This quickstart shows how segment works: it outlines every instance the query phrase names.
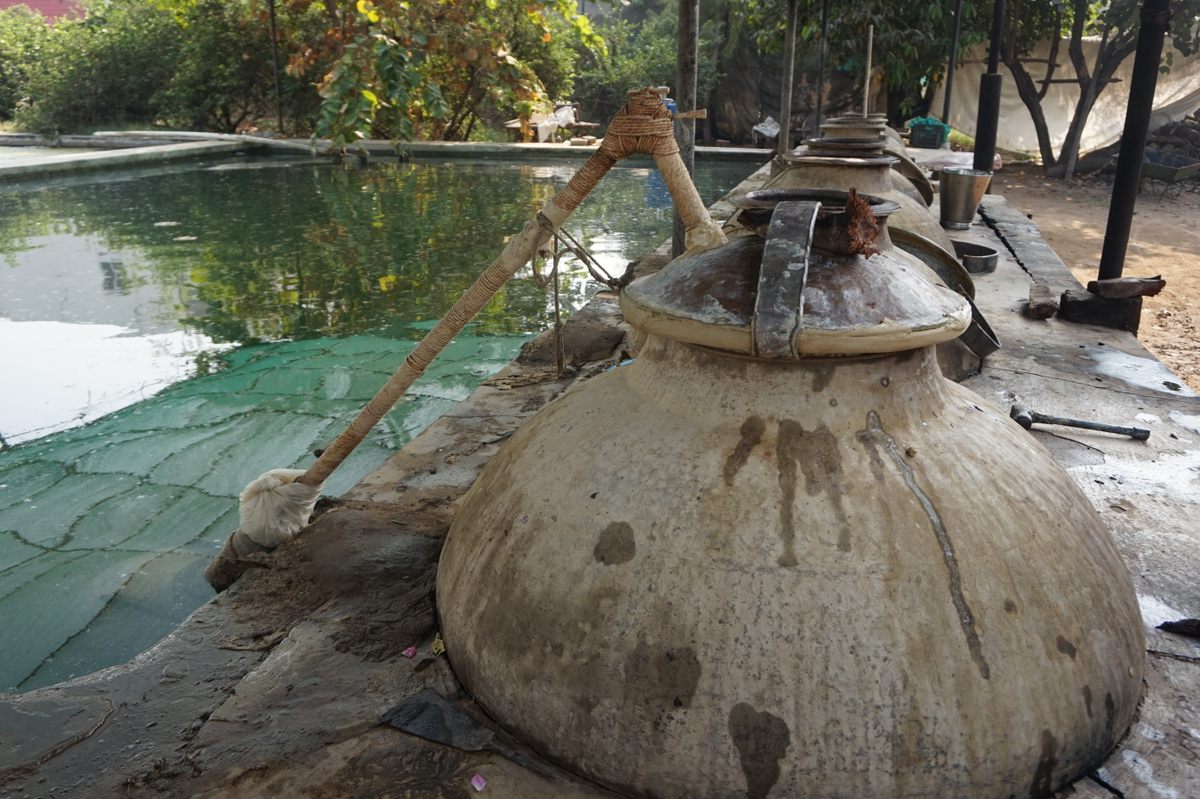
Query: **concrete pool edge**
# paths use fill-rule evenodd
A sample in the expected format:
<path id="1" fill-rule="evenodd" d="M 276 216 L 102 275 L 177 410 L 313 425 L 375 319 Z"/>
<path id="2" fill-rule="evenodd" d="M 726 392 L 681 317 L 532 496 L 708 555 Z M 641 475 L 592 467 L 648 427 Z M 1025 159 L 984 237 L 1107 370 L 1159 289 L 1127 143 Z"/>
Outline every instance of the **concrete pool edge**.
<path id="1" fill-rule="evenodd" d="M 456 499 L 519 422 L 600 365 L 564 381 L 542 366 L 512 363 L 357 486 L 294 545 L 271 555 L 229 592 L 208 602 L 159 645 L 125 665 L 19 696 L 0 697 L 0 730 L 21 721 L 22 744 L 0 761 L 0 785 L 31 795 L 74 790 L 215 794 L 230 789 L 247 796 L 293 791 L 389 790 L 464 786 L 473 772 L 483 774 L 497 796 L 602 796 L 606 792 L 561 776 L 553 783 L 495 754 L 442 747 L 377 725 L 382 712 L 425 685 L 454 692 L 445 659 L 434 654 L 427 580 Z M 1155 416 L 1155 439 L 1149 446 L 1092 436 L 1038 434 L 1087 492 L 1116 537 L 1148 608 L 1197 612 L 1190 587 L 1197 571 L 1196 532 L 1188 526 L 1198 503 L 1162 472 L 1200 465 L 1200 446 L 1185 421 L 1200 416 L 1200 400 L 1157 391 L 1140 392 L 1090 368 L 1080 352 L 1099 341 L 1119 354 L 1148 361 L 1153 359 L 1130 334 L 1059 322 L 1031 322 L 1012 311 L 1016 300 L 1027 291 L 1028 278 L 1008 257 L 995 278 L 979 278 L 980 300 L 1006 344 L 967 385 L 993 402 L 1009 401 L 1005 394 L 1058 401 L 1075 415 Z M 1147 621 L 1150 653 L 1147 697 L 1134 731 L 1095 775 L 1064 790 L 1064 795 L 1081 796 L 1144 795 L 1162 787 L 1186 796 L 1200 788 L 1188 768 L 1189 729 L 1199 726 L 1194 696 L 1200 681 L 1200 646 L 1153 629 Z M 411 660 L 395 650 L 407 640 L 418 648 Z M 1134 504 L 1121 486 L 1141 480 Z M 978 224 L 969 234 L 984 241 L 992 234 Z M 1045 255 L 1040 267 L 1070 273 Z"/>
<path id="2" fill-rule="evenodd" d="M 68 173 L 128 167 L 249 152 L 271 152 L 284 157 L 315 157 L 328 154 L 329 142 L 303 139 L 270 139 L 262 137 L 186 132 L 152 131 L 148 132 L 120 132 L 65 136 L 53 138 L 21 133 L 0 133 L 0 147 L 63 147 L 93 149 L 98 152 L 34 155 L 13 163 L 0 163 L 0 182 L 32 179 Z M 584 160 L 597 150 L 597 145 L 448 142 L 392 142 L 384 140 L 363 140 L 357 147 L 373 158 L 397 158 L 401 152 L 406 157 L 426 159 Z M 696 147 L 696 159 L 703 161 L 736 161 L 761 163 L 771 157 L 773 151 L 753 148 L 719 147 Z"/>

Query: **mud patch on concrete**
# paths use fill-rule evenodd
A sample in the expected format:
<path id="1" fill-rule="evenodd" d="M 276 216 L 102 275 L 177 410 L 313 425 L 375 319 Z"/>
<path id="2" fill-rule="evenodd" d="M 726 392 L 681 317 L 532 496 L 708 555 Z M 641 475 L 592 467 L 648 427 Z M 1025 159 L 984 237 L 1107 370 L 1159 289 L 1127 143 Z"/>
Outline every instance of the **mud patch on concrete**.
<path id="1" fill-rule="evenodd" d="M 612 522 L 601 533 L 593 551 L 594 560 L 605 565 L 616 565 L 629 562 L 636 555 L 636 544 L 634 532 L 631 526 L 625 522 Z"/>
<path id="2" fill-rule="evenodd" d="M 747 461 L 753 448 L 759 444 L 765 431 L 765 423 L 759 416 L 751 416 L 745 420 L 741 427 L 739 441 L 726 460 L 723 470 L 723 477 L 726 485 L 732 485 L 734 478 Z"/>
<path id="3" fill-rule="evenodd" d="M 764 711 L 760 712 L 748 703 L 740 703 L 732 709 L 729 718 L 729 732 L 739 755 L 741 766 L 747 782 L 747 795 L 749 799 L 765 799 L 778 780 L 781 772 L 780 763 L 790 744 L 790 729 L 782 719 Z"/>

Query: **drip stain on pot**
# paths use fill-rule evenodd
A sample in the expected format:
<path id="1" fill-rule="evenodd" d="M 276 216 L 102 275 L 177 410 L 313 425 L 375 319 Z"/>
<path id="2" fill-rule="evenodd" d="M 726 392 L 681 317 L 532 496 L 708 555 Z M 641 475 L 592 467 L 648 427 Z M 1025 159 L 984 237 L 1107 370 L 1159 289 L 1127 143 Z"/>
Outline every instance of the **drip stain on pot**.
<path id="1" fill-rule="evenodd" d="M 824 426 L 808 432 L 795 420 L 780 420 L 778 439 L 776 446 L 781 494 L 780 517 L 780 536 L 785 550 L 777 562 L 784 567 L 796 566 L 794 507 L 799 470 L 803 472 L 806 491 L 810 497 L 824 493 L 832 501 L 840 526 L 837 544 L 839 551 L 850 552 L 850 531 L 842 501 L 842 492 L 836 483 L 837 475 L 841 474 L 841 461 L 835 436 Z"/>
<path id="2" fill-rule="evenodd" d="M 1042 730 L 1042 750 L 1029 792 L 1030 798 L 1043 797 L 1051 795 L 1053 786 L 1053 772 L 1057 762 L 1057 740 L 1050 730 Z"/>
<path id="3" fill-rule="evenodd" d="M 1115 743 L 1115 736 L 1114 734 L 1116 709 L 1112 694 L 1106 691 L 1105 700 L 1105 726 L 1106 742 Z"/>
<path id="4" fill-rule="evenodd" d="M 797 422 L 785 419 L 780 421 L 777 444 L 777 455 L 779 475 L 779 483 L 782 495 L 780 509 L 780 535 L 783 545 L 783 552 L 778 559 L 778 564 L 785 567 L 797 566 L 798 562 L 795 552 L 794 504 L 796 495 L 797 465 L 801 452 L 801 439 L 804 431 Z"/>
<path id="5" fill-rule="evenodd" d="M 1093 718 L 1093 710 L 1092 693 L 1090 685 L 1085 685 L 1082 690 L 1087 715 L 1089 719 Z"/>
<path id="6" fill-rule="evenodd" d="M 736 705 L 729 715 L 729 732 L 739 755 L 741 767 L 746 780 L 748 799 L 765 799 L 780 777 L 780 762 L 790 744 L 790 729 L 782 719 L 765 711 L 756 711 L 752 705 L 743 702 Z"/>
<path id="7" fill-rule="evenodd" d="M 1058 651 L 1068 656 L 1073 660 L 1076 658 L 1077 651 L 1075 646 L 1069 641 L 1061 635 L 1057 637 L 1056 644 Z"/>
<path id="8" fill-rule="evenodd" d="M 806 490 L 810 497 L 824 493 L 833 503 L 835 513 L 840 524 L 837 546 L 841 552 L 850 552 L 850 529 L 842 502 L 843 492 L 838 484 L 839 476 L 843 474 L 841 461 L 836 438 L 826 427 L 822 426 L 810 432 L 802 431 L 804 454 L 798 461 L 804 474 Z"/>
<path id="9" fill-rule="evenodd" d="M 636 555 L 636 543 L 633 528 L 626 522 L 612 522 L 601 533 L 593 551 L 594 558 L 598 562 L 605 565 L 616 565 L 628 562 Z"/>
<path id="10" fill-rule="evenodd" d="M 895 441 L 883 430 L 878 412 L 870 411 L 867 416 L 867 427 L 857 433 L 858 438 L 871 449 L 874 460 L 879 458 L 875 447 L 881 448 L 896 466 L 907 487 L 916 498 L 928 517 L 941 549 L 948 573 L 951 596 L 972 657 L 984 679 L 990 679 L 990 669 L 982 651 L 982 646 L 975 624 L 975 618 L 962 592 L 961 577 L 954 548 L 939 514 L 931 499 L 917 483 L 914 474 Z"/>
<path id="11" fill-rule="evenodd" d="M 814 367 L 814 373 L 812 389 L 813 393 L 818 393 L 824 390 L 830 383 L 835 373 L 835 368 L 833 364 Z"/>
<path id="12" fill-rule="evenodd" d="M 640 639 L 629 659 L 626 672 L 626 701 L 631 702 L 651 700 L 651 704 L 663 708 L 685 708 L 689 706 L 698 686 L 702 668 L 695 650 L 686 646 L 658 650 Z"/>
<path id="13" fill-rule="evenodd" d="M 765 430 L 765 423 L 759 416 L 749 416 L 742 425 L 740 440 L 726 460 L 723 471 L 723 475 L 726 485 L 732 485 L 734 478 L 748 460 L 752 450 L 761 440 Z"/>

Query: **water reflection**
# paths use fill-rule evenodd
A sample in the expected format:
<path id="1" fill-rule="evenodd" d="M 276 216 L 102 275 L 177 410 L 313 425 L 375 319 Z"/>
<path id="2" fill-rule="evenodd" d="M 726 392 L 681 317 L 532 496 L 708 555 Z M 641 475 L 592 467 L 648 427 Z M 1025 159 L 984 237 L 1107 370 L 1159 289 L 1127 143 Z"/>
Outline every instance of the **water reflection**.
<path id="1" fill-rule="evenodd" d="M 289 164 L 280 160 L 248 159 L 215 166 L 149 170 L 116 176 L 77 177 L 0 189 L 0 249 L 11 268 L 0 270 L 0 319 L 120 326 L 122 338 L 187 332 L 172 341 L 208 368 L 210 354 L 219 346 L 375 332 L 406 339 L 417 337 L 409 323 L 439 318 L 516 231 L 574 174 L 574 164 L 406 163 L 362 169 L 315 161 Z M 656 169 L 615 168 L 566 225 L 608 272 L 622 274 L 626 262 L 670 233 L 670 202 Z M 554 302 L 526 269 L 482 311 L 472 330 L 479 335 L 526 334 L 547 326 Z M 701 164 L 696 178 L 703 196 L 710 201 L 750 170 L 747 165 Z M 563 262 L 558 291 L 567 309 L 580 306 L 592 289 L 583 266 L 570 257 Z M 125 366 L 107 355 L 113 336 L 80 332 L 69 339 L 120 374 Z M 25 336 L 24 357 L 32 363 L 62 349 L 49 338 L 41 351 L 37 337 Z M 11 436 L 55 427 L 39 416 L 36 429 L 3 414 L 0 429 Z M 188 376 L 172 355 L 160 376 L 168 382 Z M 149 382 L 130 362 L 127 397 Z M 62 423 L 96 417 L 72 405 Z M 23 370 L 7 375 L 16 384 L 30 383 Z"/>
<path id="2" fill-rule="evenodd" d="M 311 464 L 311 452 L 338 433 L 503 244 L 573 172 L 572 166 L 402 165 L 366 170 L 248 160 L 211 168 L 171 167 L 111 176 L 82 176 L 0 189 L 0 354 L 0 433 L 17 446 L 0 451 L 0 656 L 0 691 L 30 689 L 126 660 L 157 641 L 211 594 L 200 572 L 237 522 L 237 492 L 265 468 Z M 547 324 L 553 299 L 528 270 L 508 283 L 468 332 L 460 335 L 324 487 L 336 496 L 370 472 L 513 356 L 529 333 Z M 670 210 L 645 211 L 647 171 L 614 170 L 567 225 L 611 273 L 670 233 Z M 585 270 L 568 261 L 558 287 L 568 305 L 578 305 L 591 289 Z M 711 201 L 749 168 L 700 169 L 701 194 Z"/>

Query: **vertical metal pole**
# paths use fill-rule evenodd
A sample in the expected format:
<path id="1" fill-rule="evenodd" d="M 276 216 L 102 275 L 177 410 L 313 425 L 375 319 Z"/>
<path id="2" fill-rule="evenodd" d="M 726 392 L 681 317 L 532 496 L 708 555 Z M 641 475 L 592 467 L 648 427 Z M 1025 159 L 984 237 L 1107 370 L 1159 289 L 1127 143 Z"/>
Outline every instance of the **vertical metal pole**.
<path id="1" fill-rule="evenodd" d="M 820 135 L 823 113 L 825 75 L 826 69 L 828 24 L 828 8 L 829 0 L 822 0 L 820 22 L 820 42 L 816 102 L 816 135 Z"/>
<path id="2" fill-rule="evenodd" d="M 873 24 L 868 27 L 868 36 L 866 58 L 866 72 L 863 91 L 863 116 L 869 116 L 869 100 L 871 84 L 872 59 L 873 37 Z"/>
<path id="3" fill-rule="evenodd" d="M 1122 275 L 1141 172 L 1166 28 L 1171 16 L 1169 0 L 1145 0 L 1141 12 L 1141 23 L 1130 84 L 1128 103 L 1098 275 L 1099 279 L 1117 278 Z"/>
<path id="4" fill-rule="evenodd" d="M 278 131 L 279 135 L 283 136 L 283 113 L 281 95 L 276 14 L 276 0 L 270 0 L 269 7 L 269 14 L 272 51 L 273 69 Z"/>
<path id="5" fill-rule="evenodd" d="M 950 107 L 954 75 L 956 67 L 961 27 L 962 5 L 962 0 L 956 0 L 953 32 L 950 46 L 944 93 L 944 99 L 942 115 L 942 121 L 949 124 Z"/>
<path id="6" fill-rule="evenodd" d="M 677 37 L 677 50 L 676 97 L 677 109 L 681 112 L 694 110 L 698 102 L 698 64 L 699 0 L 679 0 L 679 23 Z M 695 124 L 693 119 L 676 120 L 675 128 L 682 160 L 689 174 L 694 174 Z M 676 257 L 685 251 L 685 225 L 676 208 L 673 220 L 672 253 Z"/>
<path id="7" fill-rule="evenodd" d="M 1002 88 L 1002 75 L 998 72 L 1005 14 L 1005 0 L 995 0 L 993 8 L 993 17 L 988 62 L 988 71 L 980 78 L 980 99 L 977 114 L 973 169 L 981 171 L 992 171 L 994 163 L 995 148 Z"/>
<path id="8" fill-rule="evenodd" d="M 795 53 L 797 30 L 798 0 L 788 0 L 786 30 L 783 57 L 783 78 L 781 90 L 780 115 L 780 131 L 778 139 L 778 152 L 781 156 L 791 150 L 791 140 L 790 136 L 795 69 Z"/>

